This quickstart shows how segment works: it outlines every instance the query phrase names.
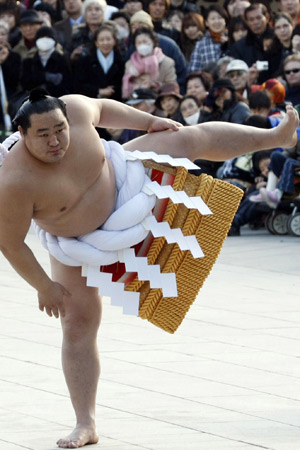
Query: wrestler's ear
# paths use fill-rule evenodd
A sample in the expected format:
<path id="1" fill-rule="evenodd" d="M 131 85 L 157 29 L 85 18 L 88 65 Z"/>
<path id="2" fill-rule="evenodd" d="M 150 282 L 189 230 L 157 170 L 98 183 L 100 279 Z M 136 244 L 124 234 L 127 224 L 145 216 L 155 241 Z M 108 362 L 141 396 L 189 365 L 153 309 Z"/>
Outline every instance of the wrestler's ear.
<path id="1" fill-rule="evenodd" d="M 18 130 L 20 133 L 22 138 L 24 138 L 25 133 L 24 133 L 22 128 L 19 124 L 18 126 Z"/>

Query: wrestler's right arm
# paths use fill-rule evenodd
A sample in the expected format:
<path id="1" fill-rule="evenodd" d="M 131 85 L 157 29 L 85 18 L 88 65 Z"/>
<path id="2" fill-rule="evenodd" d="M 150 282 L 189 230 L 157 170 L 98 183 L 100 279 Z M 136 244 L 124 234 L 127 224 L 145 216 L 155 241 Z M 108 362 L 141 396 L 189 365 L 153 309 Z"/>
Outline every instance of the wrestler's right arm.
<path id="1" fill-rule="evenodd" d="M 3 173 L 3 169 L 1 169 L 0 186 L 0 250 L 19 275 L 33 287 L 38 291 L 39 307 L 41 310 L 45 309 L 48 315 L 58 317 L 59 313 L 63 316 L 65 312 L 64 305 L 64 295 L 70 295 L 66 289 L 58 283 L 53 282 L 48 276 L 39 263 L 30 249 L 25 243 L 25 239 L 30 226 L 33 214 L 34 206 L 30 189 L 26 181 L 22 182 L 22 177 L 16 178 Z"/>

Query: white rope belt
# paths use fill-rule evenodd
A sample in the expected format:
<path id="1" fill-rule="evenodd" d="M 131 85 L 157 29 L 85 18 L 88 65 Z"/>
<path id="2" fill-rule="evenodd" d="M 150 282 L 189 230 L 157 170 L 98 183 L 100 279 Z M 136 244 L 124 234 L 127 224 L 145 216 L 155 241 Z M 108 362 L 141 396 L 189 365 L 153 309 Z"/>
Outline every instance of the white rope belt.
<path id="1" fill-rule="evenodd" d="M 34 222 L 36 231 L 43 245 L 57 260 L 66 265 L 75 266 L 82 266 L 82 275 L 87 277 L 87 286 L 99 287 L 99 294 L 111 297 L 111 304 L 123 306 L 123 313 L 138 315 L 139 307 L 139 293 L 124 291 L 124 284 L 119 282 L 112 282 L 112 274 L 100 272 L 100 266 L 113 264 L 118 261 L 125 263 L 126 271 L 138 273 L 139 280 L 149 280 L 151 288 L 161 288 L 165 297 L 177 297 L 176 276 L 171 273 L 161 273 L 159 265 L 149 265 L 146 257 L 136 257 L 134 251 L 131 247 L 143 241 L 151 230 L 154 237 L 164 236 L 168 243 L 177 243 L 182 250 L 189 250 L 195 258 L 203 257 L 203 253 L 195 236 L 184 236 L 180 229 L 171 229 L 167 222 L 158 222 L 152 212 L 157 199 L 170 198 L 175 203 L 182 203 L 188 208 L 196 209 L 203 215 L 212 213 L 200 197 L 190 197 L 183 191 L 174 191 L 171 186 L 161 186 L 149 178 L 140 159 L 152 159 L 159 163 L 166 163 L 176 166 L 182 166 L 189 170 L 197 167 L 187 159 L 183 158 L 174 159 L 167 155 L 158 155 L 153 152 L 126 152 L 121 145 L 113 141 L 107 142 L 102 140 L 106 154 L 113 166 L 116 178 L 117 194 L 115 209 L 101 228 L 87 234 L 73 238 L 54 236 L 42 229 Z M 3 143 L 4 147 L 8 147 L 8 142 L 18 137 L 14 134 Z"/>

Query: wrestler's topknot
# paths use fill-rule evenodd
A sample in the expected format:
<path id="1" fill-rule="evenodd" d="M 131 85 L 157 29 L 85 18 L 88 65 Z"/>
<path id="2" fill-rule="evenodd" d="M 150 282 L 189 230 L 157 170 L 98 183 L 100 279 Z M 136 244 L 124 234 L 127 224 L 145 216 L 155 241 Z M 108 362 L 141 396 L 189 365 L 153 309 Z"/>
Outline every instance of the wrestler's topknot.
<path id="1" fill-rule="evenodd" d="M 44 89 L 42 88 L 35 88 L 31 90 L 28 99 L 29 101 L 33 102 L 41 100 L 47 98 L 48 95 L 49 97 L 49 93 Z"/>
<path id="2" fill-rule="evenodd" d="M 42 88 L 35 88 L 30 91 L 29 95 L 23 102 L 16 114 L 13 120 L 13 125 L 15 132 L 20 125 L 25 135 L 28 129 L 31 125 L 30 117 L 34 114 L 41 114 L 49 112 L 55 109 L 60 109 L 63 113 L 67 119 L 66 105 L 61 99 L 54 97 L 50 96 L 46 90 Z"/>

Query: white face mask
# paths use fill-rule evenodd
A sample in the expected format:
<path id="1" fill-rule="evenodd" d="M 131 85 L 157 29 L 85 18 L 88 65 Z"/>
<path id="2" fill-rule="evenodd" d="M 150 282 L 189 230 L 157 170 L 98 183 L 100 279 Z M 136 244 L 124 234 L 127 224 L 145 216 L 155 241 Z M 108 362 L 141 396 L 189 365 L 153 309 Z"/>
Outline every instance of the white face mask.
<path id="1" fill-rule="evenodd" d="M 129 36 L 129 30 L 123 27 L 119 27 L 118 33 L 118 37 L 120 40 L 125 39 Z"/>
<path id="2" fill-rule="evenodd" d="M 46 52 L 54 48 L 56 43 L 54 39 L 47 37 L 43 37 L 36 40 L 36 46 L 40 52 Z"/>
<path id="3" fill-rule="evenodd" d="M 136 50 L 142 56 L 146 56 L 150 55 L 153 51 L 153 44 L 142 44 L 138 46 Z"/>
<path id="4" fill-rule="evenodd" d="M 199 117 L 199 113 L 200 111 L 197 112 L 187 117 L 184 117 L 184 121 L 189 125 L 196 125 L 198 122 Z"/>

